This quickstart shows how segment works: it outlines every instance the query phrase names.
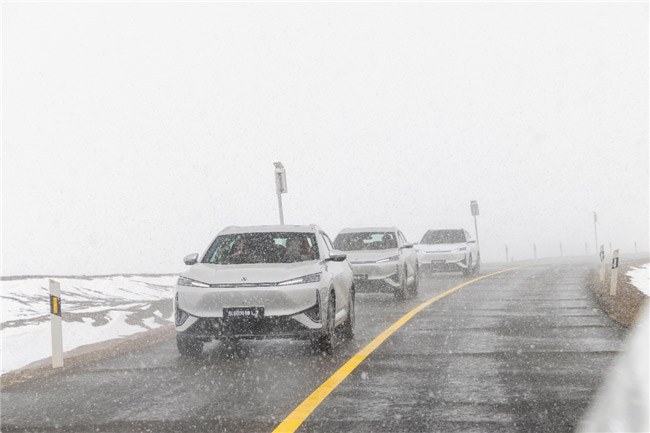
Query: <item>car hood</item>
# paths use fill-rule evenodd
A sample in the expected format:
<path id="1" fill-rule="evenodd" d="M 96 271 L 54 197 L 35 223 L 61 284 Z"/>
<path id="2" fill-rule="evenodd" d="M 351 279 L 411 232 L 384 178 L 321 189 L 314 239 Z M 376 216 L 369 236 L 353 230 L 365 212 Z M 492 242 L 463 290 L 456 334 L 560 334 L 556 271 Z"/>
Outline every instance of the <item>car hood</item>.
<path id="1" fill-rule="evenodd" d="M 240 264 L 222 265 L 203 263 L 199 263 L 192 266 L 186 271 L 181 274 L 182 276 L 208 284 L 235 284 L 276 283 L 311 274 L 321 272 L 320 262 L 316 260 L 304 262 L 292 263 L 266 264 Z"/>
<path id="2" fill-rule="evenodd" d="M 357 262 L 375 262 L 382 259 L 391 257 L 400 254 L 397 248 L 393 249 L 375 250 L 346 251 L 343 252 L 347 255 L 347 260 L 352 263 Z"/>
<path id="3" fill-rule="evenodd" d="M 419 251 L 430 252 L 450 252 L 467 246 L 467 243 L 454 243 L 452 244 L 420 244 L 416 245 L 415 249 Z"/>

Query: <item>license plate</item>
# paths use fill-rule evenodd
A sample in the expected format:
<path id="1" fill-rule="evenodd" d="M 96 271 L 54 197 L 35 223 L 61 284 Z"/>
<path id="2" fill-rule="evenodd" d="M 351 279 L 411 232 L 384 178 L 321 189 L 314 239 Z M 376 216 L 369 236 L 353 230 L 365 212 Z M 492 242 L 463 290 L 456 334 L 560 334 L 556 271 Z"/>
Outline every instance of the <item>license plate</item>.
<path id="1" fill-rule="evenodd" d="M 435 265 L 442 265 L 446 263 L 446 260 L 433 260 L 431 263 Z"/>
<path id="2" fill-rule="evenodd" d="M 264 317 L 264 307 L 237 307 L 233 308 L 223 308 L 223 317 L 226 318 L 255 318 L 255 319 Z"/>
<path id="3" fill-rule="evenodd" d="M 368 280 L 368 275 L 362 274 L 356 274 L 358 275 L 354 275 L 354 279 L 357 280 Z"/>

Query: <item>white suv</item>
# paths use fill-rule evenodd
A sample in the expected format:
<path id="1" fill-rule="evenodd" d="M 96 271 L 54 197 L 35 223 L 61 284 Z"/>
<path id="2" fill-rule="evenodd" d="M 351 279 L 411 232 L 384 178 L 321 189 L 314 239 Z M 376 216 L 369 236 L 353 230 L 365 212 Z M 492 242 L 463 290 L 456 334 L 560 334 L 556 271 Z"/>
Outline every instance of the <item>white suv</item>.
<path id="1" fill-rule="evenodd" d="M 366 228 L 348 228 L 341 231 L 335 239 L 334 246 L 339 250 L 346 252 L 354 273 L 355 287 L 358 291 L 388 291 L 394 293 L 396 298 L 403 299 L 409 294 L 413 295 L 417 293 L 419 285 L 419 267 L 416 253 L 413 248 L 413 244 L 408 242 L 401 231 L 395 227 L 368 227 Z"/>
<path id="2" fill-rule="evenodd" d="M 348 338 L 353 336 L 355 318 L 353 276 L 345 254 L 335 250 L 326 234 L 316 226 L 281 226 L 229 227 L 219 233 L 201 258 L 196 254 L 187 255 L 183 261 L 191 267 L 181 274 L 175 289 L 174 307 L 178 350 L 182 355 L 195 356 L 201 353 L 204 343 L 216 339 L 298 338 L 311 340 L 314 350 L 332 352 L 336 330 Z"/>
<path id="3" fill-rule="evenodd" d="M 444 230 L 428 230 L 423 237 L 421 241 L 416 247 L 419 262 L 423 269 L 427 269 L 435 271 L 462 271 L 464 275 L 468 275 L 480 272 L 480 252 L 476 241 L 471 239 L 471 237 L 467 231 L 463 229 L 446 229 Z"/>

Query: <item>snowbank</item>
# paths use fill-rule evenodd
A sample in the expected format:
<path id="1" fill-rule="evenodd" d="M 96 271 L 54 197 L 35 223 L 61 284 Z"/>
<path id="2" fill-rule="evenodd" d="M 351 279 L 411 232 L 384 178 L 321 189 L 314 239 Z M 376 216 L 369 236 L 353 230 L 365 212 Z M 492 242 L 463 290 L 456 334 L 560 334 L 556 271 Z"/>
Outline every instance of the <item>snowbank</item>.
<path id="1" fill-rule="evenodd" d="M 650 277 L 650 263 L 645 263 L 647 264 L 642 265 L 637 268 L 633 267 L 625 274 L 630 277 L 630 282 L 642 292 L 646 295 L 650 295 L 649 289 Z"/>
<path id="2" fill-rule="evenodd" d="M 113 276 L 90 278 L 55 278 L 61 285 L 62 299 L 64 352 L 80 346 L 134 334 L 171 323 L 171 300 L 176 276 Z M 51 352 L 48 278 L 22 278 L 1 280 L 2 316 L 0 326 L 0 346 L 1 374 L 23 367 L 35 361 L 49 357 Z"/>

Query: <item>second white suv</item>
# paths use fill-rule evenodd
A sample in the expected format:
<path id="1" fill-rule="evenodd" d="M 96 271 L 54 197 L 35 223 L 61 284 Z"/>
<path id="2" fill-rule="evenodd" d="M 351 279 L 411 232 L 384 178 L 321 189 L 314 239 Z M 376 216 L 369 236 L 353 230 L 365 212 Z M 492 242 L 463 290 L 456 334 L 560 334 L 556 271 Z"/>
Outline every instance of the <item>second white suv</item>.
<path id="1" fill-rule="evenodd" d="M 413 244 L 408 242 L 401 231 L 395 227 L 367 227 L 365 228 L 348 228 L 341 231 L 335 239 L 334 244 L 335 248 L 346 253 L 354 274 L 355 287 L 356 291 L 386 291 L 394 293 L 396 298 L 403 299 L 409 294 L 413 295 L 417 293 L 419 285 L 419 267 L 416 253 L 413 248 Z"/>
<path id="2" fill-rule="evenodd" d="M 435 271 L 462 271 L 463 275 L 468 275 L 480 272 L 480 252 L 476 241 L 472 239 L 468 232 L 463 229 L 446 229 L 444 230 L 428 230 L 423 237 L 421 241 L 416 247 L 419 263 L 424 268 Z"/>

